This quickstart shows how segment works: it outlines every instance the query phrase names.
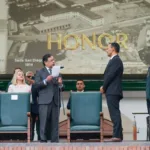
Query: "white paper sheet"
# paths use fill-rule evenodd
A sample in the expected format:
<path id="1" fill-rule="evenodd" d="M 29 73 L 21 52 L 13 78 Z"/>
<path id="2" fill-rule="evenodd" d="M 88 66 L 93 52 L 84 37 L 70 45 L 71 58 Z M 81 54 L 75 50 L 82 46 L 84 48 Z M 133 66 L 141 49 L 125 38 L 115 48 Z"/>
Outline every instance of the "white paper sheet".
<path id="1" fill-rule="evenodd" d="M 52 69 L 52 76 L 54 77 L 58 77 L 60 73 L 60 67 L 62 66 L 54 66 Z"/>

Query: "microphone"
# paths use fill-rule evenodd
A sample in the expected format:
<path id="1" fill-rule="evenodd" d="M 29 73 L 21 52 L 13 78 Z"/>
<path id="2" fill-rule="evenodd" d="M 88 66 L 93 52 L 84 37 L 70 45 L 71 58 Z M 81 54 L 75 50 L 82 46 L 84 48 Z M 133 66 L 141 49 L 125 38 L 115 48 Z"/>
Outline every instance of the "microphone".
<path id="1" fill-rule="evenodd" d="M 63 69 L 64 67 L 65 66 L 60 66 L 60 69 Z"/>

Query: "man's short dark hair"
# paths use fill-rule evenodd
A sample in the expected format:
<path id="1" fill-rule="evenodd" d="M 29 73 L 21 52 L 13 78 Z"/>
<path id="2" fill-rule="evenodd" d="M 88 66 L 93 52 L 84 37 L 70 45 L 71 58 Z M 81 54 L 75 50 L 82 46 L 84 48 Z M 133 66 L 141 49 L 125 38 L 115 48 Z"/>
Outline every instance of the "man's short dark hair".
<path id="1" fill-rule="evenodd" d="M 49 54 L 45 54 L 42 59 L 43 64 L 45 67 L 45 62 L 49 61 L 48 60 L 48 58 L 49 58 L 53 55 Z"/>
<path id="2" fill-rule="evenodd" d="M 82 81 L 84 84 L 84 80 L 83 79 L 79 79 L 75 82 L 77 83 L 78 81 Z"/>
<path id="3" fill-rule="evenodd" d="M 114 42 L 109 44 L 112 46 L 110 47 L 113 47 L 118 54 L 120 51 L 120 45 L 118 43 Z"/>

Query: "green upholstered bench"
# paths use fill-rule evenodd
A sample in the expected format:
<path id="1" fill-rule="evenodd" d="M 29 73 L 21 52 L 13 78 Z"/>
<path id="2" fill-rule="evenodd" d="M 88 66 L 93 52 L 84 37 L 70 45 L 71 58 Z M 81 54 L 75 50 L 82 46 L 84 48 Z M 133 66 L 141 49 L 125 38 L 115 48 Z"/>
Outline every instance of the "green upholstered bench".
<path id="1" fill-rule="evenodd" d="M 89 140 L 92 139 L 94 134 L 98 134 L 99 141 L 103 141 L 103 122 L 102 103 L 102 96 L 100 92 L 71 92 L 70 94 L 71 106 L 70 113 L 67 114 L 68 118 L 67 125 L 67 140 L 68 142 L 73 141 L 72 138 L 72 137 L 75 139 L 82 139 L 81 135 L 82 137 L 83 133 L 85 137 L 83 137 L 83 139 L 85 138 Z M 79 134 L 79 138 L 78 136 Z"/>
<path id="2" fill-rule="evenodd" d="M 20 133 L 22 134 L 25 133 L 27 134 L 27 141 L 30 142 L 30 94 L 28 93 L 2 93 L 4 94 L 0 94 L 0 133 Z"/>

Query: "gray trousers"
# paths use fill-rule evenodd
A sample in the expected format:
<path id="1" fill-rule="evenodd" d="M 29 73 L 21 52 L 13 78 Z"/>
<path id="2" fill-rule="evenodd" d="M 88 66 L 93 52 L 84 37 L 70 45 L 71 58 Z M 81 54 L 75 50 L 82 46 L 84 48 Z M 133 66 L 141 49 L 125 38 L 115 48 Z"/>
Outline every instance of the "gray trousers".
<path id="1" fill-rule="evenodd" d="M 54 100 L 49 104 L 41 104 L 39 105 L 39 109 L 40 125 L 40 139 L 43 140 L 47 140 L 47 134 L 50 138 L 52 143 L 53 142 L 59 142 L 59 115 L 60 109 L 59 105 L 55 105 Z M 51 133 L 46 133 L 46 132 L 50 132 Z"/>

